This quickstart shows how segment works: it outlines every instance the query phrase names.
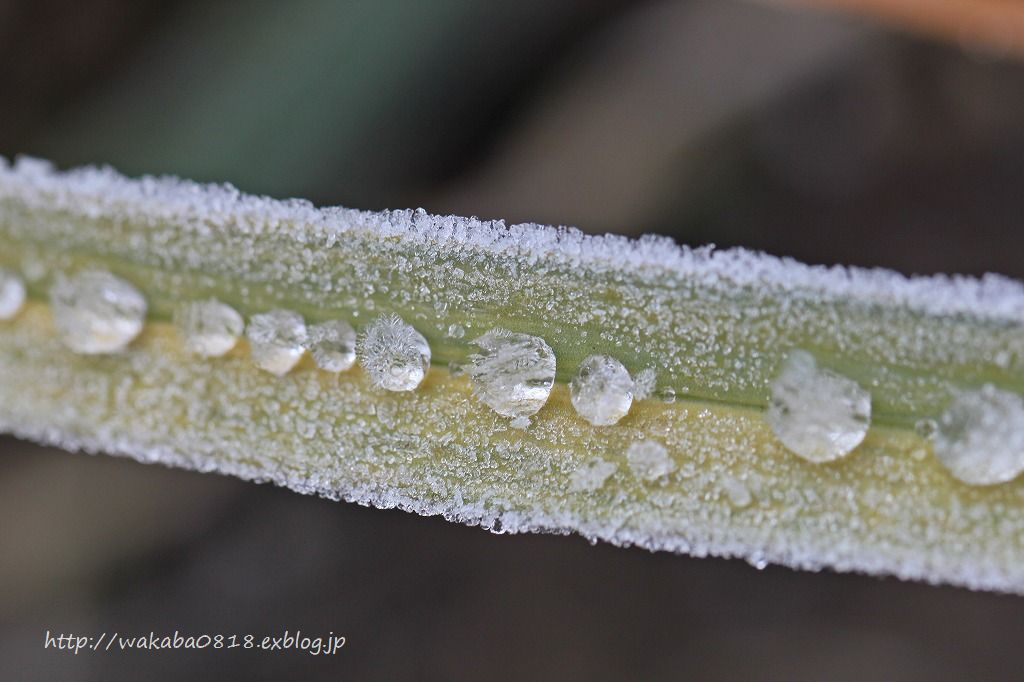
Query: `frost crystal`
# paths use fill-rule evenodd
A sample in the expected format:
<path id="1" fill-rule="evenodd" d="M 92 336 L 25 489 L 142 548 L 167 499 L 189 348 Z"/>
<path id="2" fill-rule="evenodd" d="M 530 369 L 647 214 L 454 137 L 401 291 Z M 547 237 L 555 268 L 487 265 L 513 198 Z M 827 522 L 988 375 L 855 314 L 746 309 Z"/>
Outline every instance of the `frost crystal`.
<path id="1" fill-rule="evenodd" d="M 646 481 L 653 481 L 672 473 L 676 468 L 675 464 L 670 457 L 666 448 L 661 444 L 653 440 L 640 440 L 630 444 L 626 452 L 626 457 L 630 468 L 636 477 Z"/>
<path id="2" fill-rule="evenodd" d="M 719 482 L 722 489 L 733 506 L 738 508 L 742 508 L 751 504 L 752 500 L 752 496 L 746 485 L 741 481 L 727 474 L 722 476 Z"/>
<path id="3" fill-rule="evenodd" d="M 308 328 L 308 336 L 311 355 L 319 368 L 323 370 L 336 373 L 350 369 L 355 362 L 356 354 L 356 333 L 350 324 L 341 320 L 335 320 L 313 325 Z"/>
<path id="4" fill-rule="evenodd" d="M 13 318 L 21 309 L 24 304 L 26 296 L 26 287 L 21 278 L 14 272 L 0 267 L 0 320 L 7 320 Z"/>
<path id="5" fill-rule="evenodd" d="M 651 368 L 645 368 L 636 374 L 633 380 L 633 396 L 634 400 L 645 400 L 654 394 L 656 387 L 657 373 L 655 369 Z"/>
<path id="6" fill-rule="evenodd" d="M 496 328 L 489 331 L 472 342 L 484 352 L 470 356 L 470 366 L 466 369 L 473 382 L 475 393 L 479 399 L 500 415 L 512 417 L 525 417 L 537 413 L 548 399 L 555 379 L 556 363 L 554 352 L 542 338 Z"/>
<path id="7" fill-rule="evenodd" d="M 377 318 L 365 331 L 359 343 L 359 357 L 363 368 L 377 387 L 392 391 L 412 391 L 421 383 L 430 365 L 431 351 L 428 343 L 421 333 L 394 314 L 388 314 Z"/>
<path id="8" fill-rule="evenodd" d="M 814 356 L 804 351 L 792 351 L 786 361 L 781 372 L 771 385 L 771 398 L 766 417 L 774 433 L 785 446 L 798 455 L 812 462 L 828 462 L 846 455 L 862 442 L 870 425 L 871 405 L 870 394 L 853 381 L 827 370 L 818 368 Z"/>
<path id="9" fill-rule="evenodd" d="M 615 424 L 627 414 L 632 404 L 633 396 L 633 381 L 622 363 L 607 355 L 593 355 L 585 358 L 569 385 L 571 401 L 578 414 L 594 425 L 602 426 Z"/>
<path id="10" fill-rule="evenodd" d="M 987 385 L 980 390 L 965 392 L 956 396 L 941 418 L 934 439 L 934 453 L 958 480 L 974 485 L 989 485 L 1009 481 L 1024 471 L 1024 402 L 1019 395 Z"/>
<path id="11" fill-rule="evenodd" d="M 174 321 L 185 341 L 186 351 L 205 357 L 221 357 L 235 346 L 244 329 L 244 321 L 241 315 L 232 307 L 215 299 L 190 302 L 179 307 L 174 313 Z"/>
<path id="12" fill-rule="evenodd" d="M 600 489 L 606 481 L 616 470 L 616 465 L 600 458 L 595 458 L 579 466 L 570 476 L 570 490 L 575 491 L 591 492 Z"/>
<path id="13" fill-rule="evenodd" d="M 64 344 L 73 351 L 85 354 L 101 354 L 117 352 L 125 348 L 142 331 L 147 307 L 144 297 L 133 285 L 105 271 L 82 271 L 71 277 L 59 276 L 50 291 L 51 305 L 55 323 Z"/>
<path id="14" fill-rule="evenodd" d="M 301 315 L 293 311 L 279 309 L 251 316 L 246 334 L 250 344 L 253 359 L 258 367 L 278 376 L 286 375 L 299 361 L 304 353 L 307 339 L 306 326 Z"/>

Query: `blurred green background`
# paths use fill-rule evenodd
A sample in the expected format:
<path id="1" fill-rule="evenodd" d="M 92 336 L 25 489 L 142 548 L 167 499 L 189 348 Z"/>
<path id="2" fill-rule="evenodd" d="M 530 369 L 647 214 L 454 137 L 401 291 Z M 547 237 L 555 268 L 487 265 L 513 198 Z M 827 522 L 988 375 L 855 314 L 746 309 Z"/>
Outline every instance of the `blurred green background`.
<path id="1" fill-rule="evenodd" d="M 1024 66 L 1002 55 L 929 41 L 851 17 L 732 0 L 503 2 L 381 0 L 205 3 L 197 0 L 0 0 L 0 155 L 42 155 L 62 166 L 108 162 L 127 174 L 170 174 L 234 184 L 246 191 L 370 209 L 422 206 L 430 211 L 578 226 L 589 232 L 665 233 L 684 243 L 747 246 L 812 262 L 884 266 L 904 271 L 1024 274 L 1020 223 L 1024 197 Z M 1018 598 L 851 575 L 812 574 L 587 544 L 577 537 L 499 536 L 433 519 L 298 496 L 284 490 L 116 459 L 63 453 L 0 438 L 0 679 L 146 680 L 217 679 L 770 679 L 774 680 L 975 679 L 1019 677 L 1024 611 Z M 349 644 L 334 658 L 241 651 L 69 655 L 42 648 L 43 631 L 281 633 L 284 629 L 346 634 Z"/>

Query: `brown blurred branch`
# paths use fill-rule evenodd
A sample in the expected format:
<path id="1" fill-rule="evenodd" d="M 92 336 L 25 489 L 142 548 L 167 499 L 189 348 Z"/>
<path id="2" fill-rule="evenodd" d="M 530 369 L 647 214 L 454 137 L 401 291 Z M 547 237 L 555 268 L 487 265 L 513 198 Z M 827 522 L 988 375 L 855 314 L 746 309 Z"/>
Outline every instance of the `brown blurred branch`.
<path id="1" fill-rule="evenodd" d="M 845 11 L 872 16 L 915 30 L 938 36 L 967 45 L 982 47 L 998 54 L 1014 55 L 1024 59 L 1024 2 L 1020 0 L 781 0 L 793 4 L 809 6 L 832 7 Z"/>

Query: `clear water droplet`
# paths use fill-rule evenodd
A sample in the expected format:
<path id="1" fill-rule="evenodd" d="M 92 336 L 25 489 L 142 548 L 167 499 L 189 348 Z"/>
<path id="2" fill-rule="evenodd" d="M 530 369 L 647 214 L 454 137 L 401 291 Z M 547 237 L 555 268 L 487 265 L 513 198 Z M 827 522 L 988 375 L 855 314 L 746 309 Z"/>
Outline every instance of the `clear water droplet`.
<path id="1" fill-rule="evenodd" d="M 600 489 L 617 468 L 615 464 L 599 458 L 595 458 L 579 466 L 570 476 L 570 490 L 575 491 L 591 492 Z"/>
<path id="2" fill-rule="evenodd" d="M 646 481 L 654 481 L 670 474 L 675 470 L 676 466 L 664 445 L 656 441 L 646 439 L 632 442 L 627 449 L 626 454 L 627 463 L 636 477 Z"/>
<path id="3" fill-rule="evenodd" d="M 356 358 L 356 332 L 348 322 L 341 320 L 333 320 L 309 326 L 307 330 L 308 344 L 311 355 L 316 365 L 322 370 L 336 373 L 346 371 L 352 367 Z"/>
<path id="4" fill-rule="evenodd" d="M 933 446 L 935 454 L 957 479 L 972 485 L 990 485 L 1009 481 L 1024 471 L 1024 402 L 1019 395 L 987 385 L 980 390 L 963 392 L 956 396 L 941 417 Z"/>
<path id="5" fill-rule="evenodd" d="M 554 352 L 542 338 L 495 328 L 471 342 L 481 349 L 481 353 L 471 355 L 466 370 L 472 379 L 476 396 L 500 415 L 512 417 L 529 416 L 538 412 L 548 399 L 555 380 L 556 362 Z"/>
<path id="6" fill-rule="evenodd" d="M 929 441 L 934 439 L 938 431 L 938 423 L 936 420 L 929 418 L 923 418 L 925 419 L 920 419 L 915 422 L 915 432 L 922 438 Z"/>
<path id="7" fill-rule="evenodd" d="M 304 353 L 307 340 L 307 331 L 303 318 L 299 313 L 288 310 L 278 309 L 252 316 L 246 329 L 246 335 L 249 341 L 253 359 L 258 367 L 278 376 L 283 376 L 296 366 Z"/>
<path id="8" fill-rule="evenodd" d="M 418 331 L 395 314 L 387 314 L 378 318 L 367 327 L 359 343 L 359 356 L 361 364 L 375 386 L 392 391 L 411 391 L 421 383 L 430 365 L 431 351 L 427 341 Z"/>
<path id="9" fill-rule="evenodd" d="M 59 276 L 50 291 L 51 306 L 55 323 L 63 343 L 73 351 L 85 354 L 113 353 L 124 349 L 143 329 L 147 305 L 144 297 L 132 284 L 105 271 L 87 270 L 70 277 Z"/>
<path id="10" fill-rule="evenodd" d="M 241 315 L 233 308 L 215 299 L 187 302 L 176 309 L 174 315 L 174 322 L 185 341 L 186 351 L 205 357 L 219 357 L 225 354 L 235 346 L 244 329 L 244 321 Z"/>
<path id="11" fill-rule="evenodd" d="M 633 396 L 634 400 L 645 400 L 654 394 L 656 387 L 657 373 L 654 368 L 645 368 L 636 374 L 633 380 Z"/>
<path id="12" fill-rule="evenodd" d="M 807 460 L 819 463 L 832 461 L 848 454 L 863 441 L 870 423 L 871 409 L 870 394 L 854 381 L 828 370 L 819 368 L 813 356 L 805 351 L 793 351 L 786 360 L 780 373 L 771 386 L 771 400 L 767 411 L 766 418 L 774 433 L 788 449 Z"/>
<path id="13" fill-rule="evenodd" d="M 633 396 L 633 381 L 622 363 L 608 355 L 593 355 L 584 359 L 569 386 L 571 401 L 577 413 L 592 424 L 600 426 L 615 424 L 627 414 L 632 404 Z"/>
<path id="14" fill-rule="evenodd" d="M 23 307 L 26 297 L 26 287 L 22 279 L 15 272 L 0 267 L 0 320 L 12 319 Z"/>
<path id="15" fill-rule="evenodd" d="M 660 399 L 664 402 L 670 404 L 674 403 L 676 400 L 676 392 L 673 388 L 669 387 L 663 387 L 658 393 Z"/>
<path id="16" fill-rule="evenodd" d="M 753 499 L 748 487 L 740 480 L 728 475 L 722 475 L 719 481 L 721 487 L 732 506 L 739 508 L 743 508 L 750 505 Z"/>

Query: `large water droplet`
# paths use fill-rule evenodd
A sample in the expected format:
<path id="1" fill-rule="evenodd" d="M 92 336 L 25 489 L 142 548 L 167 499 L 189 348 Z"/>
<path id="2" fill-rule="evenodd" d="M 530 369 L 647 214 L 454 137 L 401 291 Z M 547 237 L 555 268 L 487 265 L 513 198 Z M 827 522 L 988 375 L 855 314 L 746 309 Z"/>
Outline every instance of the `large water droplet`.
<path id="1" fill-rule="evenodd" d="M 113 353 L 124 349 L 143 329 L 147 305 L 144 297 L 134 286 L 106 271 L 88 270 L 69 277 L 59 276 L 50 291 L 51 305 L 55 323 L 63 343 L 73 351 L 85 354 Z"/>
<path id="2" fill-rule="evenodd" d="M 863 441 L 870 423 L 871 407 L 870 394 L 854 381 L 830 371 L 818 367 L 813 356 L 805 351 L 793 351 L 786 360 L 780 373 L 771 386 L 771 399 L 766 418 L 774 433 L 785 446 L 798 455 L 812 462 L 827 462 L 845 456 Z"/>
<path id="3" fill-rule="evenodd" d="M 356 333 L 350 324 L 341 320 L 334 320 L 313 325 L 308 328 L 308 336 L 310 351 L 315 363 L 320 369 L 331 372 L 341 372 L 350 369 L 356 360 Z"/>
<path id="4" fill-rule="evenodd" d="M 666 448 L 656 441 L 644 439 L 631 443 L 627 449 L 626 454 L 627 462 L 634 475 L 645 481 L 653 481 L 672 473 L 676 468 L 675 464 L 670 457 Z"/>
<path id="5" fill-rule="evenodd" d="M 7 320 L 12 318 L 21 310 L 26 298 L 26 288 L 22 279 L 15 272 L 0 267 L 0 320 Z"/>
<path id="6" fill-rule="evenodd" d="M 235 346 L 244 329 L 244 321 L 241 315 L 230 306 L 215 299 L 188 302 L 175 310 L 174 321 L 185 341 L 185 347 L 189 352 L 206 357 L 219 357 L 225 354 Z"/>
<path id="7" fill-rule="evenodd" d="M 472 379 L 476 396 L 500 415 L 512 417 L 520 417 L 532 415 L 539 411 L 548 399 L 555 379 L 556 363 L 554 352 L 542 338 L 496 328 L 489 331 L 472 342 L 484 352 L 470 356 L 470 364 L 466 371 Z"/>
<path id="8" fill-rule="evenodd" d="M 1024 402 L 1019 395 L 987 385 L 980 390 L 961 393 L 955 397 L 940 419 L 933 446 L 935 454 L 957 479 L 969 484 L 988 485 L 1009 481 L 1024 471 Z"/>
<path id="9" fill-rule="evenodd" d="M 411 391 L 419 385 L 425 376 L 430 364 L 431 352 L 428 342 L 418 331 L 394 313 L 378 317 L 365 331 L 359 343 L 359 357 L 363 368 L 377 387 L 392 391 Z"/>
<path id="10" fill-rule="evenodd" d="M 570 476 L 570 490 L 590 492 L 600 489 L 611 475 L 616 471 L 617 467 L 613 462 L 609 462 L 599 458 L 595 458 L 579 466 Z"/>
<path id="11" fill-rule="evenodd" d="M 303 317 L 294 311 L 278 309 L 252 316 L 246 329 L 246 335 L 249 341 L 253 359 L 258 367 L 278 376 L 282 376 L 290 371 L 299 361 L 304 353 L 307 340 L 307 332 Z"/>
<path id="12" fill-rule="evenodd" d="M 593 355 L 584 359 L 569 386 L 571 401 L 578 414 L 591 423 L 599 426 L 615 424 L 627 414 L 632 404 L 633 396 L 633 381 L 622 363 L 607 355 Z"/>

